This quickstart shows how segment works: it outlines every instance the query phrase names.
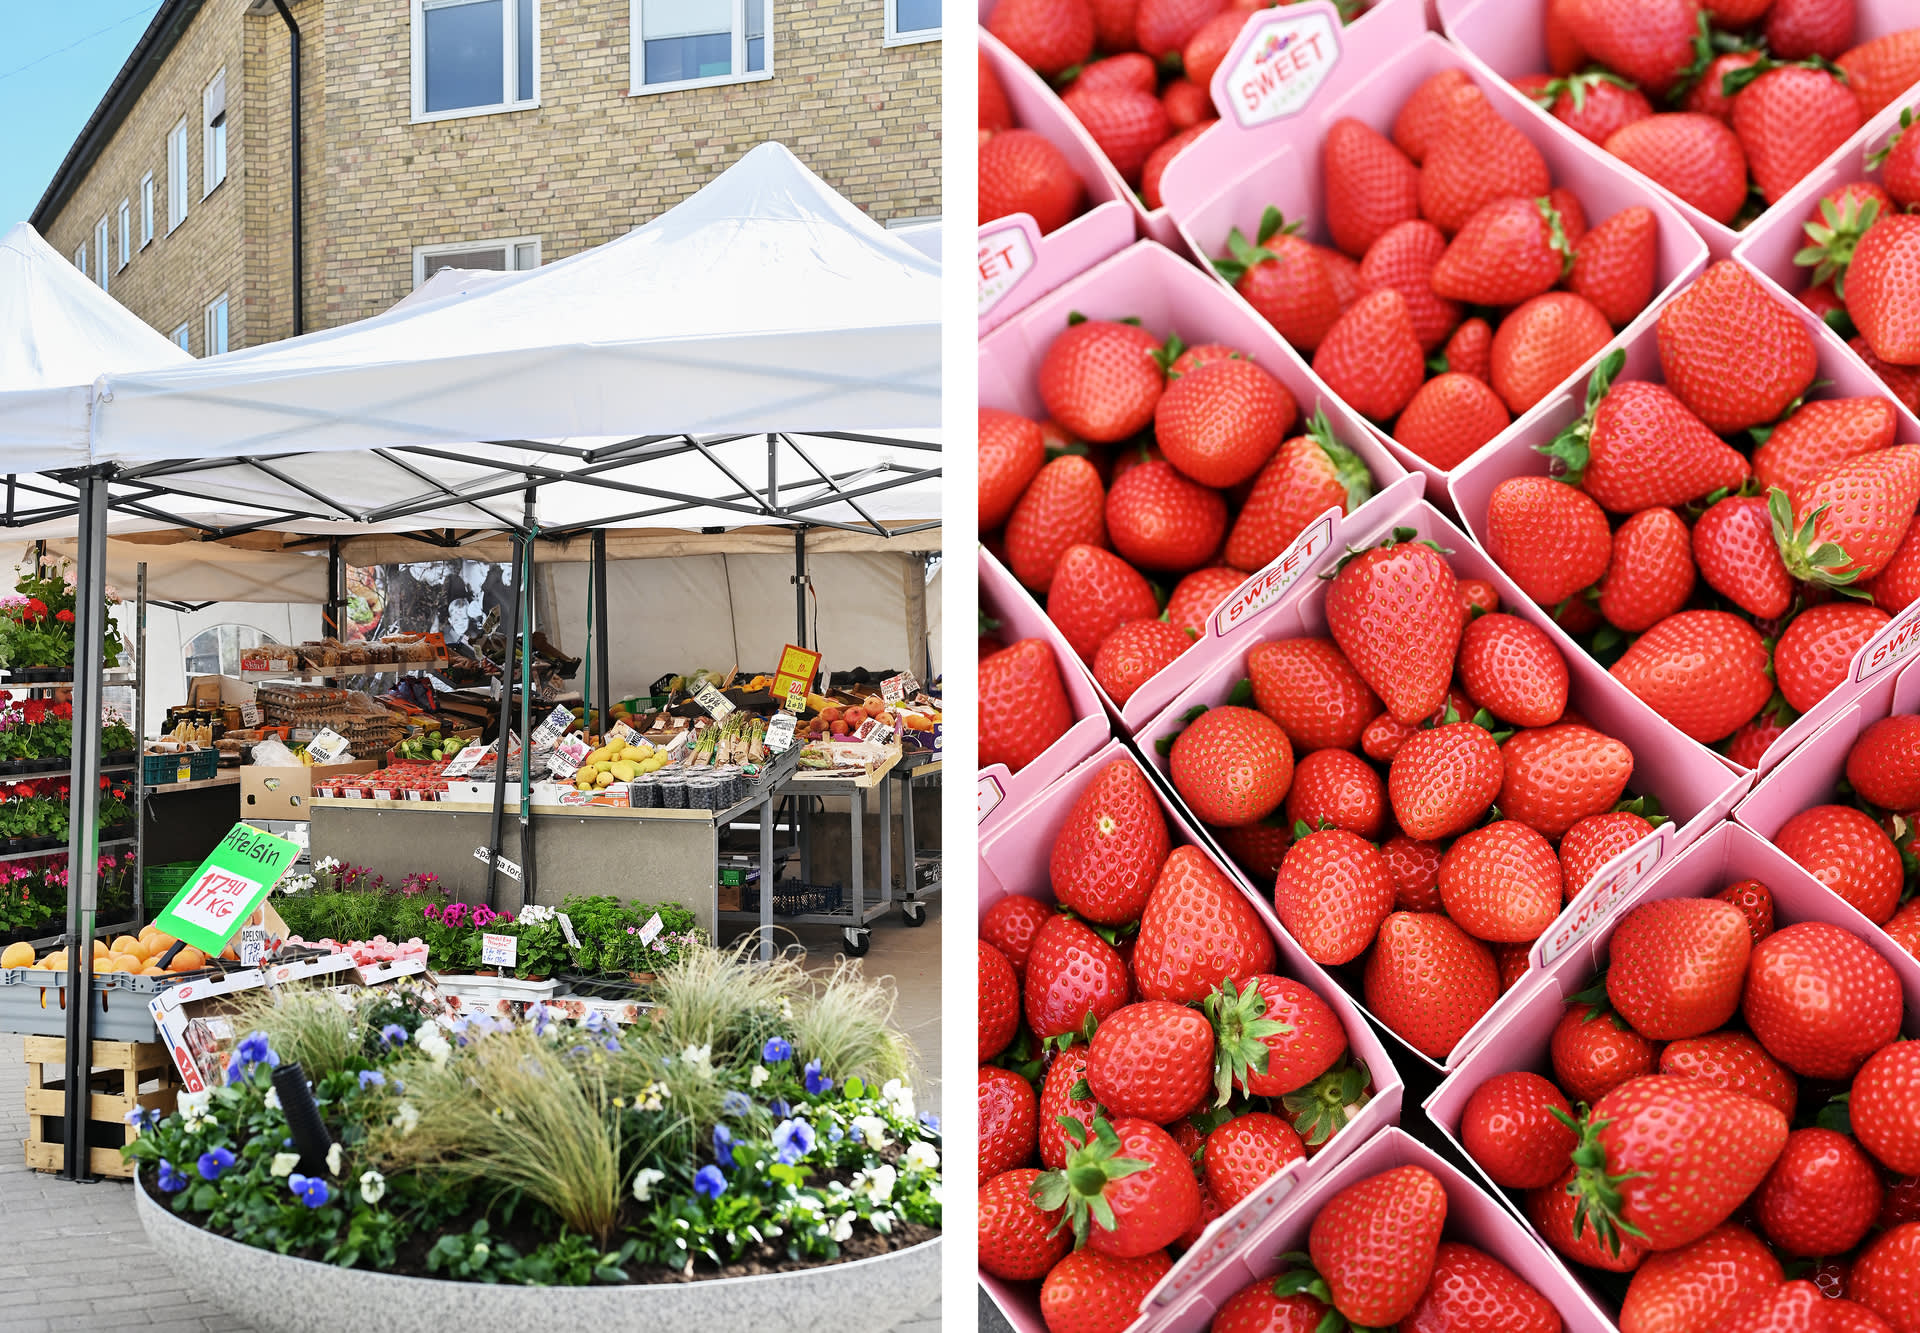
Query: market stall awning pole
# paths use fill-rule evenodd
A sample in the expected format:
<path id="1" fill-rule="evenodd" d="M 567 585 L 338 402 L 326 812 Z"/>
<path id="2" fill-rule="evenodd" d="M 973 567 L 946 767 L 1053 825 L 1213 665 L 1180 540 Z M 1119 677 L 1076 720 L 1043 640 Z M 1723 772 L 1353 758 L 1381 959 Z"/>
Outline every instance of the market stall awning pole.
<path id="1" fill-rule="evenodd" d="M 518 637 L 520 604 L 522 596 L 522 544 L 525 534 L 515 531 L 509 568 L 512 587 L 507 599 L 503 639 L 507 645 L 502 670 L 496 739 L 495 784 L 487 858 L 486 904 L 497 910 L 496 886 L 504 816 L 504 804 L 508 767 L 508 741 L 515 674 L 515 645 Z"/>
<path id="2" fill-rule="evenodd" d="M 591 540 L 591 617 L 595 630 L 592 642 L 592 680 L 597 689 L 597 699 L 586 701 L 598 708 L 598 730 L 603 738 L 610 725 L 611 682 L 610 677 L 610 642 L 611 632 L 608 604 L 607 537 L 605 528 L 595 528 Z"/>
<path id="3" fill-rule="evenodd" d="M 519 847 L 522 872 L 519 899 L 514 910 L 516 917 L 528 902 L 533 901 L 536 880 L 535 831 L 531 817 L 532 765 L 532 700 L 534 680 L 532 637 L 536 610 L 535 593 L 535 556 L 538 528 L 535 519 L 535 487 L 529 486 L 525 492 L 524 507 L 526 534 L 524 545 L 524 578 L 519 582 L 524 600 L 520 620 L 521 697 L 520 732 L 522 739 L 519 816 Z"/>
<path id="4" fill-rule="evenodd" d="M 796 569 L 794 580 L 796 591 L 796 610 L 797 620 L 796 645 L 802 648 L 808 648 L 807 631 L 807 586 L 808 582 L 805 544 L 806 528 L 804 524 L 795 527 L 795 551 Z M 825 681 L 821 681 L 820 688 L 824 690 Z"/>
<path id="5" fill-rule="evenodd" d="M 327 638 L 344 639 L 341 628 L 342 610 L 341 590 L 343 574 L 339 538 L 328 538 L 328 595 L 324 610 L 325 618 L 324 630 Z"/>
<path id="6" fill-rule="evenodd" d="M 145 750 L 145 692 L 148 680 L 147 663 L 148 563 L 140 560 L 136 567 L 136 588 L 135 605 L 136 623 L 132 730 L 135 742 L 136 762 L 133 769 L 135 858 L 133 881 L 134 924 L 136 929 L 147 921 L 144 897 L 144 873 L 146 865 L 145 814 L 146 788 L 143 757 Z"/>
<path id="7" fill-rule="evenodd" d="M 75 586 L 75 642 L 68 855 L 68 946 L 63 1179 L 83 1181 L 91 1178 L 88 1124 L 91 1113 L 91 993 L 94 974 L 92 944 L 97 905 L 99 774 L 102 696 L 108 482 L 104 470 L 83 472 L 78 481 L 79 555 Z"/>

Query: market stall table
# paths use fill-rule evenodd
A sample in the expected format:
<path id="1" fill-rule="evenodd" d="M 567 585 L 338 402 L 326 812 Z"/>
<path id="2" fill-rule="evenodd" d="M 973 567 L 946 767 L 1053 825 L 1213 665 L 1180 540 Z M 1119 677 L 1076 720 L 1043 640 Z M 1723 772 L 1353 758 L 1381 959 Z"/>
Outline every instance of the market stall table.
<path id="1" fill-rule="evenodd" d="M 943 755 L 935 750 L 905 753 L 889 775 L 903 785 L 901 816 L 903 847 L 902 918 L 909 927 L 922 926 L 927 918 L 923 899 L 937 894 L 942 886 L 940 848 L 922 858 L 916 841 L 913 790 L 915 782 L 930 782 L 938 788 L 943 770 Z"/>
<path id="2" fill-rule="evenodd" d="M 889 776 L 903 758 L 897 748 L 880 764 L 861 772 L 824 772 L 800 770 L 778 787 L 780 794 L 806 800 L 843 796 L 849 798 L 851 902 L 845 910 L 783 914 L 786 923 L 840 926 L 850 955 L 861 957 L 869 950 L 871 933 L 867 923 L 885 914 L 893 905 L 891 839 L 892 792 Z M 877 790 L 882 835 L 879 846 L 880 897 L 871 908 L 866 906 L 863 849 L 863 828 L 868 793 Z M 797 815 L 802 883 L 812 884 L 812 856 L 808 814 L 804 809 Z M 763 883 L 759 916 L 765 933 L 771 923 L 772 884 Z M 754 918 L 754 912 L 721 913 L 729 919 Z"/>

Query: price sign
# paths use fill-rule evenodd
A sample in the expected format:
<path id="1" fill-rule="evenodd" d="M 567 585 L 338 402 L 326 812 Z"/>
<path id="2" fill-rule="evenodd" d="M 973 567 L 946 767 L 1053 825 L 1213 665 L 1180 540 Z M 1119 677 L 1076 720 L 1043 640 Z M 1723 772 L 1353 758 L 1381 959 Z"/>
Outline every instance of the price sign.
<path id="1" fill-rule="evenodd" d="M 444 775 L 449 778 L 463 777 L 473 772 L 484 762 L 488 762 L 493 758 L 495 747 L 494 742 L 483 746 L 477 745 L 469 745 L 461 749 L 447 764 Z"/>
<path id="2" fill-rule="evenodd" d="M 160 929 L 212 955 L 218 955 L 243 923 L 252 914 L 299 855 L 301 849 L 290 840 L 276 837 L 242 823 L 235 825 L 156 919 Z"/>
<path id="3" fill-rule="evenodd" d="M 803 697 L 814 678 L 820 662 L 820 654 L 792 644 L 783 645 L 771 692 L 778 698 L 789 698 L 797 682 Z"/>
<path id="4" fill-rule="evenodd" d="M 517 938 L 510 935 L 483 933 L 482 963 L 487 965 L 512 968 L 517 965 Z"/>
<path id="5" fill-rule="evenodd" d="M 861 741 L 870 741 L 877 744 L 886 744 L 891 738 L 891 728 L 877 719 L 868 719 L 856 730 L 855 739 Z"/>
<path id="6" fill-rule="evenodd" d="M 536 750 L 550 747 L 566 732 L 573 720 L 569 711 L 564 706 L 556 706 L 533 733 L 533 745 Z"/>
<path id="7" fill-rule="evenodd" d="M 904 672 L 885 678 L 881 683 L 881 693 L 884 701 L 890 704 L 900 703 L 907 695 L 913 686 L 911 674 Z"/>
<path id="8" fill-rule="evenodd" d="M 501 855 L 490 857 L 488 847 L 480 846 L 474 849 L 474 858 L 484 864 L 488 863 L 490 859 L 500 873 L 517 882 L 521 880 L 522 870 L 518 864 Z"/>
<path id="9" fill-rule="evenodd" d="M 705 683 L 693 696 L 695 701 L 715 720 L 723 720 L 735 711 L 734 705 L 727 700 L 723 694 L 709 683 Z"/>
<path id="10" fill-rule="evenodd" d="M 797 714 L 805 710 L 807 692 L 805 683 L 797 680 L 792 683 L 787 693 L 783 705 L 784 709 L 793 714 Z"/>
<path id="11" fill-rule="evenodd" d="M 607 745 L 635 746 L 642 740 L 641 735 L 625 723 L 621 722 L 614 725 L 606 734 Z"/>
<path id="12" fill-rule="evenodd" d="M 264 923 L 244 926 L 240 933 L 240 942 L 237 950 L 240 963 L 247 967 L 257 966 L 265 954 L 268 931 Z"/>
<path id="13" fill-rule="evenodd" d="M 792 713 L 780 712 L 770 720 L 764 746 L 772 753 L 782 753 L 793 745 L 795 733 L 795 718 Z"/>
<path id="14" fill-rule="evenodd" d="M 349 741 L 331 728 L 324 728 L 307 744 L 307 751 L 317 765 L 324 765 L 338 762 L 349 750 Z"/>
<path id="15" fill-rule="evenodd" d="M 559 911 L 556 916 L 569 947 L 575 949 L 580 948 L 580 942 L 575 932 L 568 914 Z"/>
<path id="16" fill-rule="evenodd" d="M 585 741 L 577 735 L 567 735 L 558 740 L 549 761 L 549 770 L 558 780 L 571 778 L 591 751 Z"/>
<path id="17" fill-rule="evenodd" d="M 665 923 L 656 911 L 638 931 L 638 937 L 641 945 L 650 945 L 654 938 L 658 937 Z"/>
<path id="18" fill-rule="evenodd" d="M 259 726 L 262 720 L 262 712 L 257 702 L 249 700 L 239 705 L 240 718 L 243 728 L 254 728 Z"/>

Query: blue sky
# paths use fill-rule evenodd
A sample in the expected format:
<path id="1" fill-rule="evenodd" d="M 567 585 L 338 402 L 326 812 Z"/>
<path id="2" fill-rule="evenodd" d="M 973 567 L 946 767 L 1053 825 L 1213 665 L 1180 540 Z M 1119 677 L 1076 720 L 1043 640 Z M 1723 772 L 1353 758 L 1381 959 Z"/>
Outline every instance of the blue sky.
<path id="1" fill-rule="evenodd" d="M 0 231 L 28 217 L 73 141 L 159 5 L 159 0 L 61 0 L 53 5 L 8 0 L 8 36 L 0 51 L 0 124 L 8 127 L 6 150 L 0 153 Z"/>

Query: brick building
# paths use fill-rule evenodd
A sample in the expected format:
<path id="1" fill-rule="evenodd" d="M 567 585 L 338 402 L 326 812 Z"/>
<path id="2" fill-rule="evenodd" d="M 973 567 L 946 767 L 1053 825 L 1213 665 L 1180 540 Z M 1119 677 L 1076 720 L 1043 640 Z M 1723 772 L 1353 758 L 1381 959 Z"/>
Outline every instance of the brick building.
<path id="1" fill-rule="evenodd" d="M 617 237 L 683 199 L 757 143 L 777 138 L 848 199 L 885 224 L 940 214 L 940 0 L 165 0 L 71 149 L 30 220 L 49 241 L 137 314 L 199 356 L 361 319 L 389 307 L 441 266 L 514 269 L 550 262 Z M 295 45 L 299 52 L 299 208 L 290 140 Z"/>

